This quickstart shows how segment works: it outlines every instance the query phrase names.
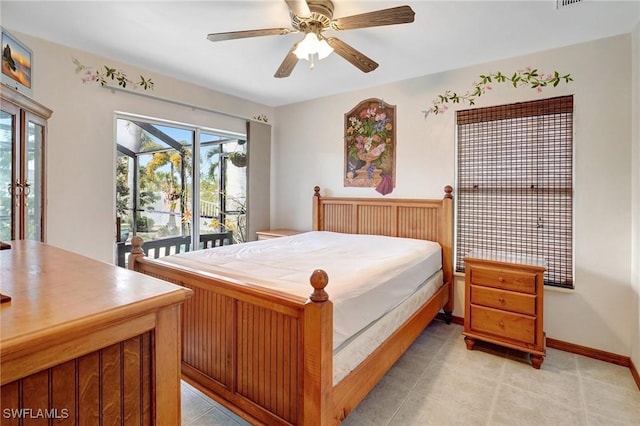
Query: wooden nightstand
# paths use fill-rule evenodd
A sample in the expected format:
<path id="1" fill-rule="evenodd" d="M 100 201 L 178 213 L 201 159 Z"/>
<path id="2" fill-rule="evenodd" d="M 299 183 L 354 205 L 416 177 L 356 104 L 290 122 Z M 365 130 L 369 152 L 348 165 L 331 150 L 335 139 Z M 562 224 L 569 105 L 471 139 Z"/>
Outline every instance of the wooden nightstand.
<path id="1" fill-rule="evenodd" d="M 257 231 L 256 234 L 258 240 L 265 240 L 269 239 L 298 234 L 303 231 L 299 231 L 287 229 L 276 229 L 272 230 Z"/>
<path id="2" fill-rule="evenodd" d="M 482 340 L 530 353 L 531 364 L 534 368 L 539 369 L 544 360 L 545 352 L 545 334 L 543 330 L 543 275 L 547 265 L 544 259 L 532 256 L 522 256 L 484 251 L 472 251 L 465 259 L 465 309 L 464 328 L 465 342 L 469 350 L 473 349 L 476 339 Z"/>

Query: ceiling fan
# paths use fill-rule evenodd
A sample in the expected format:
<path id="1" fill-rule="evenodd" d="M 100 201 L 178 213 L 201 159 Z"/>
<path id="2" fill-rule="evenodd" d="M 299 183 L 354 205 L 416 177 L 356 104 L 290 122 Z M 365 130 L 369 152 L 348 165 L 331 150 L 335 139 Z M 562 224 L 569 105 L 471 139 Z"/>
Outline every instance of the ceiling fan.
<path id="1" fill-rule="evenodd" d="M 333 19 L 334 6 L 332 0 L 285 0 L 290 10 L 292 28 L 274 28 L 227 32 L 208 34 L 207 39 L 214 42 L 244 38 L 274 35 L 283 35 L 300 32 L 305 34 L 305 38 L 293 45 L 274 75 L 277 78 L 289 77 L 299 59 L 308 59 L 313 69 L 315 58 L 322 59 L 333 51 L 342 57 L 365 73 L 375 70 L 379 66 L 376 62 L 341 40 L 334 37 L 324 37 L 323 32 L 328 29 L 337 30 L 345 30 L 408 23 L 413 22 L 415 13 L 410 6 L 402 6 L 379 10 L 346 17 Z"/>

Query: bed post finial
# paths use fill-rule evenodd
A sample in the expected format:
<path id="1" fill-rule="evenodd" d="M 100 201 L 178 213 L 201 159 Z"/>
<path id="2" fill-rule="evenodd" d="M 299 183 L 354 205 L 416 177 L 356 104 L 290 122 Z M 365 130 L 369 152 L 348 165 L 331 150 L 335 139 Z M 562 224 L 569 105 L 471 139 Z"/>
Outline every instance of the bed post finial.
<path id="1" fill-rule="evenodd" d="M 142 247 L 143 240 L 142 238 L 138 236 L 134 236 L 131 241 L 132 245 L 131 255 L 140 254 L 144 254 Z"/>
<path id="2" fill-rule="evenodd" d="M 144 252 L 142 248 L 143 240 L 142 238 L 136 235 L 137 236 L 133 236 L 131 240 L 132 248 L 128 261 L 128 269 L 135 270 L 135 265 L 136 259 L 140 257 L 144 257 Z"/>
<path id="3" fill-rule="evenodd" d="M 452 186 L 448 185 L 447 184 L 444 188 L 445 193 L 445 197 L 444 198 L 452 199 L 452 193 L 453 189 Z"/>
<path id="4" fill-rule="evenodd" d="M 313 302 L 326 302 L 329 298 L 328 293 L 324 290 L 328 283 L 328 275 L 324 270 L 318 269 L 314 270 L 310 278 L 310 282 L 314 290 L 309 298 Z"/>
<path id="5" fill-rule="evenodd" d="M 312 200 L 312 230 L 317 231 L 322 230 L 321 221 L 321 214 L 322 214 L 320 206 L 321 201 L 320 188 L 319 186 L 314 186 L 314 194 Z"/>

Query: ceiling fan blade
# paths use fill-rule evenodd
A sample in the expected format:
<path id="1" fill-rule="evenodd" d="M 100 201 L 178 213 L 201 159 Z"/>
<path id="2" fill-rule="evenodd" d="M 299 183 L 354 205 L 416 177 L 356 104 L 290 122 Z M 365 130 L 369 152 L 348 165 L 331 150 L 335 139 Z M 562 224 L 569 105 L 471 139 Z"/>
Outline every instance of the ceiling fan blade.
<path id="1" fill-rule="evenodd" d="M 307 17 L 311 15 L 311 12 L 306 0 L 285 0 L 289 8 L 293 13 L 295 15 L 302 17 Z"/>
<path id="2" fill-rule="evenodd" d="M 274 75 L 275 78 L 284 78 L 289 76 L 298 62 L 298 57 L 294 54 L 294 50 L 298 47 L 298 43 L 295 43 L 290 50 L 286 56 L 278 69 Z"/>
<path id="3" fill-rule="evenodd" d="M 331 28 L 338 30 L 345 30 L 380 26 L 410 23 L 414 21 L 415 12 L 407 5 L 370 12 L 341 18 L 334 19 L 331 24 Z"/>
<path id="4" fill-rule="evenodd" d="M 334 37 L 326 38 L 328 44 L 333 48 L 336 53 L 364 72 L 367 73 L 374 70 L 378 67 L 378 63 L 377 63 L 368 57 L 346 43 Z"/>
<path id="5" fill-rule="evenodd" d="M 240 31 L 213 33 L 207 35 L 207 39 L 213 42 L 222 41 L 245 38 L 254 37 L 274 35 L 285 35 L 293 31 L 287 28 L 272 28 L 270 29 L 263 29 Z"/>

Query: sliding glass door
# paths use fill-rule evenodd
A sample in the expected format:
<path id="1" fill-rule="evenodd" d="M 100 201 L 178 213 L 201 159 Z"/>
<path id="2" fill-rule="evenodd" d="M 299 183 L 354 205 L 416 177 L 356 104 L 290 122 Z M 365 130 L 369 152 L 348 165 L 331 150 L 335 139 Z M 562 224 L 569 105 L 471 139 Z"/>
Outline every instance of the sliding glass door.
<path id="1" fill-rule="evenodd" d="M 145 240 L 182 239 L 190 242 L 190 247 L 199 247 L 201 235 L 232 231 L 236 242 L 244 241 L 246 233 L 246 166 L 237 166 L 230 164 L 230 157 L 241 157 L 240 153 L 246 153 L 246 136 L 208 129 L 123 116 L 117 118 L 116 208 L 119 250 L 123 249 L 132 236 L 137 235 Z M 175 244 L 173 251 L 189 249 L 189 244 Z"/>

